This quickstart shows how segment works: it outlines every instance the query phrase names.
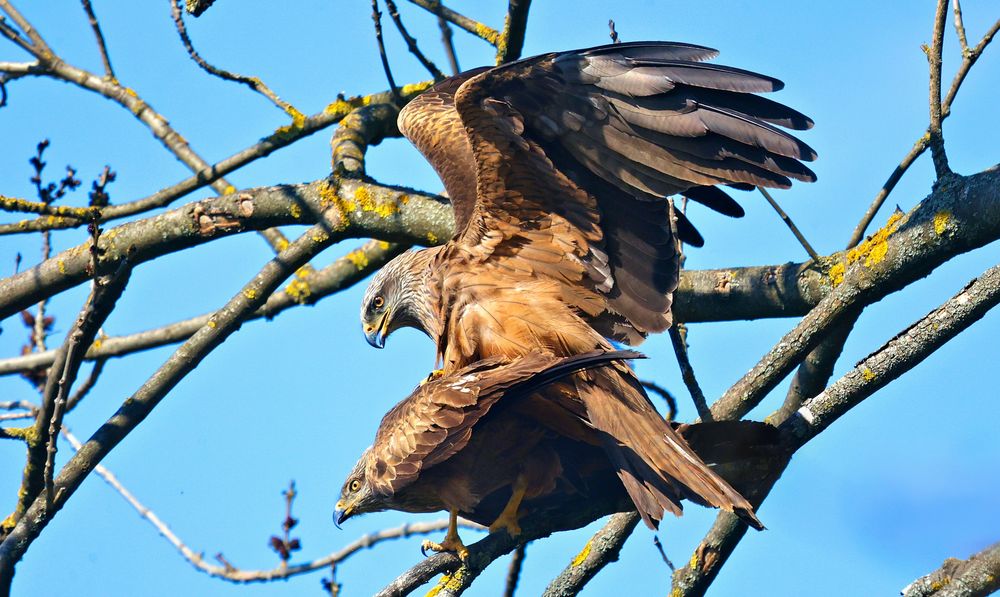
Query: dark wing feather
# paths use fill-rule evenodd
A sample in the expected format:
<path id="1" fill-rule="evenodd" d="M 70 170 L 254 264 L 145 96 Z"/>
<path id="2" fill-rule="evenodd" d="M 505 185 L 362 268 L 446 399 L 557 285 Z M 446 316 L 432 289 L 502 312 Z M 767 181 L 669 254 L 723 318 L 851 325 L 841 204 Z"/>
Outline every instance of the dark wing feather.
<path id="1" fill-rule="evenodd" d="M 425 470 L 450 458 L 466 446 L 476 424 L 503 395 L 530 393 L 573 372 L 602 365 L 614 360 L 644 358 L 641 354 L 631 351 L 595 351 L 564 358 L 533 352 L 508 363 L 498 357 L 479 361 L 450 375 L 424 383 L 386 414 L 381 423 L 368 456 L 366 475 L 374 490 L 384 495 L 392 495 L 416 479 Z"/>
<path id="2" fill-rule="evenodd" d="M 621 341 L 638 342 L 648 332 L 664 330 L 670 323 L 670 295 L 676 286 L 678 259 L 663 197 L 680 193 L 732 217 L 744 211 L 724 192 L 708 190 L 719 184 L 744 189 L 760 186 L 787 188 L 792 180 L 814 181 L 814 173 L 801 163 L 816 156 L 810 147 L 780 128 L 808 129 L 813 122 L 803 114 L 753 93 L 779 90 L 783 84 L 774 78 L 734 68 L 701 62 L 717 55 L 711 48 L 668 42 L 635 42 L 540 56 L 446 80 L 406 106 L 400 114 L 400 129 L 428 158 L 441 175 L 456 210 L 457 234 L 452 242 L 480 255 L 481 264 L 562 252 L 563 259 L 549 260 L 538 270 L 564 284 L 568 298 L 600 332 Z M 682 241 L 701 244 L 701 236 L 680 213 L 676 228 Z M 602 296 L 607 308 L 597 314 L 574 303 L 593 305 L 594 295 Z"/>

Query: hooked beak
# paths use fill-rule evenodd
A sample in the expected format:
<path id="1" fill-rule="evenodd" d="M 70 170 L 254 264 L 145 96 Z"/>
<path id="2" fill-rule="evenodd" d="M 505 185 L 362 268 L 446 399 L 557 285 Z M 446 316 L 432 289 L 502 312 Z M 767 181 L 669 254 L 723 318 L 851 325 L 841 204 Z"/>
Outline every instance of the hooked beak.
<path id="1" fill-rule="evenodd" d="M 339 529 L 341 528 L 341 524 L 351 516 L 352 507 L 344 508 L 341 502 L 337 502 L 333 515 L 333 520 L 335 525 Z"/>
<path id="2" fill-rule="evenodd" d="M 386 330 L 390 314 L 386 313 L 379 322 L 378 325 L 364 325 L 363 330 L 367 342 L 373 347 L 380 349 L 384 347 L 385 341 L 387 334 Z"/>

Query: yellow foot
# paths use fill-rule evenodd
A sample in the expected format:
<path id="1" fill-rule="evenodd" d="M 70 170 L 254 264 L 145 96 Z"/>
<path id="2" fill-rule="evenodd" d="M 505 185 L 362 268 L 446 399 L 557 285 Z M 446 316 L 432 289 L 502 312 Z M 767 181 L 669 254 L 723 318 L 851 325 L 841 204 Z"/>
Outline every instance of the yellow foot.
<path id="1" fill-rule="evenodd" d="M 489 526 L 490 533 L 496 533 L 502 530 L 506 530 L 509 535 L 513 538 L 518 536 L 521 532 L 518 521 L 516 510 L 512 513 L 506 510 Z"/>
<path id="2" fill-rule="evenodd" d="M 431 372 L 424 380 L 420 382 L 421 386 L 431 381 L 438 379 L 444 375 L 443 369 L 436 369 Z"/>
<path id="3" fill-rule="evenodd" d="M 429 540 L 424 540 L 421 545 L 421 550 L 425 556 L 427 550 L 438 552 L 454 552 L 463 563 L 468 559 L 469 553 L 467 548 L 458 537 L 450 538 L 446 536 L 445 540 L 440 543 L 435 543 Z"/>

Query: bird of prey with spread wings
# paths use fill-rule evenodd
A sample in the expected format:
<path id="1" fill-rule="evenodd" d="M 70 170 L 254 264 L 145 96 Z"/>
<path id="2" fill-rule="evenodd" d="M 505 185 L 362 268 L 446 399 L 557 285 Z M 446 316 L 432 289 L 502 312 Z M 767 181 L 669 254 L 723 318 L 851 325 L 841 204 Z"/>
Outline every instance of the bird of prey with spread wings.
<path id="1" fill-rule="evenodd" d="M 664 197 L 678 193 L 733 217 L 744 212 L 717 184 L 738 188 L 791 186 L 791 180 L 814 181 L 816 176 L 801 162 L 815 159 L 813 149 L 780 128 L 807 129 L 813 124 L 805 115 L 754 93 L 779 90 L 783 83 L 768 76 L 704 62 L 717 54 L 713 49 L 679 43 L 637 42 L 543 55 L 497 67 L 473 71 L 442 81 L 409 103 L 399 114 L 398 126 L 439 172 L 454 207 L 457 234 L 444 245 L 405 253 L 382 268 L 366 291 L 360 316 L 368 342 L 380 348 L 391 331 L 406 326 L 419 328 L 434 340 L 444 376 L 489 357 L 512 359 L 535 351 L 562 357 L 613 349 L 608 339 L 636 345 L 649 333 L 669 328 L 672 295 L 679 278 L 679 241 L 701 244 L 699 233 Z M 646 524 L 654 529 L 666 511 L 680 514 L 680 498 L 733 511 L 760 527 L 748 501 L 711 470 L 657 413 L 628 364 L 617 362 L 573 374 L 563 383 L 538 390 L 533 417 L 559 436 L 600 444 Z"/>

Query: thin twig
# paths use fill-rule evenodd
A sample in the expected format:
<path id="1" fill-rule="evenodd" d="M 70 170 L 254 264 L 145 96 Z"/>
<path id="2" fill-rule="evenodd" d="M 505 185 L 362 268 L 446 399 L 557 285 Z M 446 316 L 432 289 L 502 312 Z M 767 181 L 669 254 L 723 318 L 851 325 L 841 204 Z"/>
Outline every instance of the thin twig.
<path id="1" fill-rule="evenodd" d="M 615 22 L 613 19 L 609 19 L 608 23 L 609 29 L 609 35 L 612 43 L 616 44 L 620 43 L 619 35 L 616 29 Z"/>
<path id="2" fill-rule="evenodd" d="M 676 569 L 673 563 L 666 554 L 661 542 L 658 537 L 659 536 L 654 535 L 653 539 L 653 543 L 661 558 L 670 570 L 673 573 Z"/>
<path id="3" fill-rule="evenodd" d="M 212 75 L 222 79 L 243 84 L 266 98 L 273 104 L 292 118 L 298 127 L 305 117 L 302 113 L 289 103 L 283 100 L 268 86 L 259 77 L 246 76 L 221 69 L 207 62 L 195 49 L 186 29 L 183 18 L 182 0 L 168 0 L 171 7 L 171 13 L 176 29 L 189 56 L 200 68 Z"/>
<path id="4" fill-rule="evenodd" d="M 105 72 L 105 76 L 109 79 L 115 79 L 114 71 L 111 64 L 105 40 L 98 20 L 91 4 L 91 0 L 81 0 L 83 8 L 87 14 L 88 20 L 93 31 Z"/>
<path id="5" fill-rule="evenodd" d="M 766 189 L 758 186 L 757 189 L 765 198 L 793 234 L 809 256 L 814 262 L 818 262 L 820 257 L 784 210 L 780 206 Z"/>
<path id="6" fill-rule="evenodd" d="M 521 544 L 515 550 L 512 555 L 507 574 L 504 588 L 503 597 L 514 597 L 519 581 L 525 557 L 527 544 Z"/>
<path id="7" fill-rule="evenodd" d="M 932 43 L 927 52 L 930 73 L 929 80 L 929 103 L 930 107 L 929 142 L 936 173 L 939 179 L 951 174 L 943 138 L 942 127 L 941 82 L 942 56 L 944 32 L 948 6 L 948 0 L 938 0 L 934 23 Z"/>
<path id="8" fill-rule="evenodd" d="M 279 284 L 335 240 L 326 231 L 335 221 L 314 225 L 272 260 L 221 309 L 216 314 L 212 321 L 193 336 L 160 367 L 79 450 L 62 469 L 55 480 L 51 508 L 47 499 L 35 499 L 0 545 L 0 594 L 8 586 L 14 574 L 14 568 L 32 543 L 100 461 L 149 415 L 171 389 L 200 364 L 205 357 L 237 330 L 246 318 L 262 305 Z M 89 345 L 91 339 L 80 344 Z"/>
<path id="9" fill-rule="evenodd" d="M 676 399 L 667 389 L 652 381 L 648 380 L 640 380 L 640 384 L 646 389 L 655 393 L 665 400 L 667 407 L 667 414 L 665 418 L 668 421 L 675 421 L 678 412 Z"/>
<path id="10" fill-rule="evenodd" d="M 867 229 L 890 193 L 910 166 L 929 147 L 930 133 L 928 129 L 914 144 L 910 151 L 893 171 L 882 188 L 878 193 L 854 231 L 848 244 L 849 249 L 861 242 Z M 941 106 L 941 117 L 942 121 L 950 115 L 953 102 L 966 77 L 985 49 L 991 42 L 1000 29 L 1000 19 L 998 19 L 984 35 L 976 47 L 963 52 L 963 59 L 954 77 L 950 88 Z"/>
<path id="11" fill-rule="evenodd" d="M 401 36 L 404 40 L 408 49 L 427 70 L 436 81 L 442 80 L 446 77 L 431 60 L 427 58 L 419 48 L 416 41 L 409 33 L 405 27 L 394 0 L 385 0 L 390 16 Z M 377 25 L 380 34 L 380 25 L 377 21 Z"/>
<path id="12" fill-rule="evenodd" d="M 8 0 L 0 0 L 0 9 L 7 13 L 14 22 L 28 38 L 30 41 L 30 48 L 25 48 L 37 57 L 41 54 L 52 54 L 51 49 L 34 27 L 24 18 L 22 14 L 13 7 Z"/>
<path id="13" fill-rule="evenodd" d="M 856 227 L 847 245 L 848 250 L 855 247 L 864 239 L 866 231 L 888 197 L 908 169 L 928 147 L 928 135 L 926 134 L 919 138 L 911 149 L 899 164 L 895 168 L 876 195 L 863 217 Z"/>
<path id="14" fill-rule="evenodd" d="M 381 23 L 381 13 L 378 7 L 378 0 L 372 0 L 372 13 L 371 17 L 373 21 L 376 40 L 383 69 L 393 97 L 393 103 L 398 106 L 400 105 L 400 96 L 399 91 L 392 74 L 384 44 Z"/>
<path id="15" fill-rule="evenodd" d="M 101 464 L 97 464 L 94 471 L 138 512 L 141 517 L 149 522 L 163 538 L 175 548 L 185 560 L 198 570 L 211 576 L 238 583 L 270 581 L 284 579 L 327 568 L 334 564 L 343 562 L 359 552 L 369 549 L 385 541 L 429 534 L 446 529 L 448 525 L 447 519 L 409 524 L 393 528 L 385 529 L 366 535 L 328 555 L 305 563 L 285 565 L 266 570 L 239 569 L 234 566 L 215 566 L 205 561 L 202 554 L 193 550 L 153 511 L 132 494 L 111 471 Z M 64 426 L 61 431 L 75 451 L 82 447 L 82 443 Z M 481 526 L 459 520 L 462 527 L 474 530 L 483 530 Z"/>
<path id="16" fill-rule="evenodd" d="M 682 324 L 676 323 L 669 330 L 669 334 L 681 372 L 683 380 L 688 389 L 699 416 L 703 421 L 709 421 L 713 419 L 711 411 L 708 406 L 705 396 L 698 383 L 692 366 L 689 360 L 686 340 L 683 336 L 681 330 Z"/>
<path id="17" fill-rule="evenodd" d="M 107 358 L 96 359 L 87 379 L 81 384 L 69 399 L 66 404 L 66 413 L 70 412 L 83 400 L 96 384 L 102 372 L 107 361 Z"/>
<path id="18" fill-rule="evenodd" d="M 439 17 L 480 38 L 496 47 L 500 38 L 500 33 L 482 23 L 447 8 L 438 0 L 410 0 L 410 2 L 426 10 Z"/>
<path id="19" fill-rule="evenodd" d="M 166 206 L 177 199 L 214 182 L 219 181 L 221 177 L 264 157 L 304 137 L 315 133 L 339 122 L 355 109 L 362 106 L 385 103 L 392 99 L 389 91 L 374 94 L 338 100 L 312 116 L 307 117 L 302 128 L 283 128 L 252 145 L 215 164 L 196 170 L 194 175 L 149 196 L 130 202 L 109 206 L 100 211 L 101 222 L 122 218 Z M 45 214 L 41 218 L 9 224 L 0 224 L 0 234 L 12 234 L 71 228 L 82 225 L 93 219 L 94 207 L 81 208 L 61 206 L 46 206 L 42 204 L 0 195 L 0 210 Z M 408 86 L 402 100 L 408 101 L 428 87 L 429 82 Z"/>
<path id="20" fill-rule="evenodd" d="M 438 17 L 438 23 L 441 34 L 441 40 L 453 75 L 457 74 L 461 72 L 453 40 L 453 33 L 450 24 L 442 17 Z"/>
<path id="21" fill-rule="evenodd" d="M 962 55 L 965 57 L 969 51 L 965 27 L 964 25 L 962 9 L 959 0 L 953 0 L 954 25 L 959 42 Z"/>

